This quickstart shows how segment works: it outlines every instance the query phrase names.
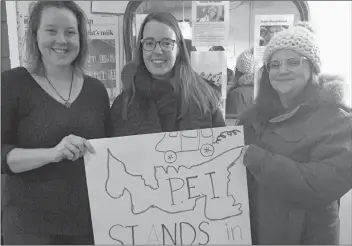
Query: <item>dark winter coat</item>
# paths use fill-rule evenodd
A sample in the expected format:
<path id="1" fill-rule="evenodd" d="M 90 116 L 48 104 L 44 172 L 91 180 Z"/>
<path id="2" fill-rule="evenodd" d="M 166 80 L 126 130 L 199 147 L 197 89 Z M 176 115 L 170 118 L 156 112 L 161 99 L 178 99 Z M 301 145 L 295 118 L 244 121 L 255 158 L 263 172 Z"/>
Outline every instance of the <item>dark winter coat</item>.
<path id="1" fill-rule="evenodd" d="M 242 76 L 239 80 L 239 85 L 230 89 L 227 94 L 226 103 L 226 115 L 227 115 L 232 118 L 238 118 L 238 116 L 252 106 L 253 106 L 254 98 L 254 75 L 252 74 L 247 74 Z"/>
<path id="2" fill-rule="evenodd" d="M 111 108 L 111 129 L 109 135 L 113 137 L 120 136 L 155 133 L 162 132 L 168 132 L 182 130 L 189 130 L 207 128 L 219 127 L 226 126 L 221 112 L 218 107 L 213 114 L 210 108 L 204 115 L 200 110 L 197 104 L 193 101 L 190 102 L 190 106 L 188 112 L 179 119 L 180 99 L 179 94 L 175 92 L 169 81 L 161 81 L 153 79 L 145 69 L 139 69 L 134 78 L 136 91 L 127 111 L 127 116 L 124 120 L 122 113 L 126 92 L 124 91 L 116 98 Z M 205 84 L 199 86 L 209 86 Z"/>
<path id="3" fill-rule="evenodd" d="M 277 117 L 260 126 L 255 120 L 250 124 L 245 124 L 245 142 L 250 145 L 244 157 L 243 161 L 249 172 L 248 179 L 252 236 L 253 244 L 339 244 L 339 225 L 338 200 L 352 188 L 352 118 L 351 109 L 343 103 L 343 89 L 341 81 L 327 77 L 320 77 L 318 86 L 307 96 L 305 101 L 289 113 Z"/>

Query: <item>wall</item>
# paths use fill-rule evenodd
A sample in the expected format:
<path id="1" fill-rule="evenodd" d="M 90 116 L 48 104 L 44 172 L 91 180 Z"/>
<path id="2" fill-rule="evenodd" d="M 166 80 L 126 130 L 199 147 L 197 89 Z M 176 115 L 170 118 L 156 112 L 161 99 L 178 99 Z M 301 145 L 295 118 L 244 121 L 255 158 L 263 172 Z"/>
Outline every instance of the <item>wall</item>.
<path id="1" fill-rule="evenodd" d="M 3 71 L 11 68 L 10 59 L 9 43 L 8 30 L 7 19 L 6 10 L 5 1 L 1 1 L 1 33 L 2 31 L 1 40 L 1 71 Z"/>

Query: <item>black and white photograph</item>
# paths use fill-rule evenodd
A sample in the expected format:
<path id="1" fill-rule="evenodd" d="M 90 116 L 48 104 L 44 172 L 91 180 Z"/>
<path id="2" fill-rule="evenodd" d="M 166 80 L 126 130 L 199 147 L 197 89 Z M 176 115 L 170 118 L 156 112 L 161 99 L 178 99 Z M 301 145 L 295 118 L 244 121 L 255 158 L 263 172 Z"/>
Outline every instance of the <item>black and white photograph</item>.
<path id="1" fill-rule="evenodd" d="M 1 245 L 352 245 L 352 140 L 351 15 L 352 1 L 193 1 L 161 0 L 129 1 L 53 0 L 1 1 L 1 181 Z"/>
<path id="2" fill-rule="evenodd" d="M 260 37 L 259 46 L 266 46 L 274 35 L 277 33 L 286 29 L 290 26 L 287 25 L 262 25 L 264 26 L 260 26 Z"/>
<path id="3" fill-rule="evenodd" d="M 223 22 L 224 20 L 224 5 L 198 5 L 197 8 L 197 16 L 196 21 L 199 22 Z"/>

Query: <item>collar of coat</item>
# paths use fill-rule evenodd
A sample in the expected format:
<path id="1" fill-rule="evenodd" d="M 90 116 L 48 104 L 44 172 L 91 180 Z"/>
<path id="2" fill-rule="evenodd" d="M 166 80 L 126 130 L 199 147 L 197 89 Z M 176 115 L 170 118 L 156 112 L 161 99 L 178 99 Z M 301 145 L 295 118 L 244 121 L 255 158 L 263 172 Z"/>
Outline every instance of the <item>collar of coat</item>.
<path id="1" fill-rule="evenodd" d="M 351 112 L 351 105 L 348 105 L 348 100 L 346 91 L 347 87 L 345 81 L 341 77 L 333 75 L 320 75 L 318 78 L 318 83 L 309 90 L 301 99 L 299 104 L 287 113 L 277 116 L 269 121 L 275 123 L 284 121 L 289 119 L 297 113 L 299 109 L 305 106 L 322 106 L 336 104 L 334 105 L 339 105 L 345 109 Z"/>
<path id="2" fill-rule="evenodd" d="M 254 74 L 252 73 L 250 74 L 246 74 L 241 76 L 238 81 L 239 86 L 254 86 Z"/>

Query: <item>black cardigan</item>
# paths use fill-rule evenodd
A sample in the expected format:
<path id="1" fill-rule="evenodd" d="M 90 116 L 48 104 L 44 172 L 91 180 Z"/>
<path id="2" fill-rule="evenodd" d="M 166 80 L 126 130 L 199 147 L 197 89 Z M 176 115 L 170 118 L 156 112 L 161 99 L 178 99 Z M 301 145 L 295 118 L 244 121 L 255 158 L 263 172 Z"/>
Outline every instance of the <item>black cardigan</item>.
<path id="1" fill-rule="evenodd" d="M 88 235 L 92 233 L 92 228 L 83 158 L 73 162 L 66 159 L 58 163 L 49 164 L 37 169 L 17 174 L 11 172 L 6 161 L 7 153 L 14 148 L 50 148 L 55 146 L 66 136 L 72 134 L 89 139 L 106 137 L 106 128 L 109 117 L 109 101 L 106 89 L 100 81 L 88 76 L 84 76 L 84 84 L 81 92 L 70 108 L 67 108 L 49 95 L 37 84 L 25 68 L 20 67 L 3 72 L 1 76 L 1 159 L 1 170 L 4 184 L 2 192 L 3 218 L 3 232 L 10 231 L 14 233 L 83 235 Z"/>

